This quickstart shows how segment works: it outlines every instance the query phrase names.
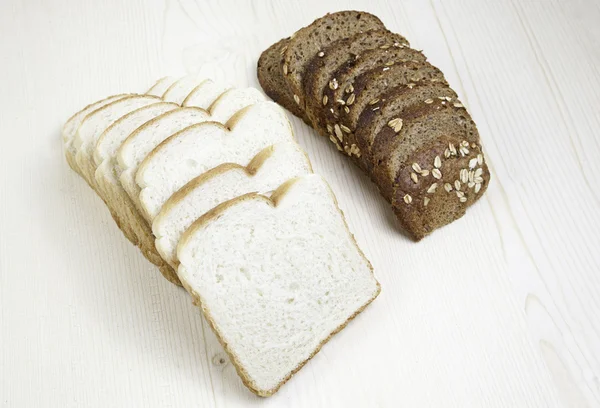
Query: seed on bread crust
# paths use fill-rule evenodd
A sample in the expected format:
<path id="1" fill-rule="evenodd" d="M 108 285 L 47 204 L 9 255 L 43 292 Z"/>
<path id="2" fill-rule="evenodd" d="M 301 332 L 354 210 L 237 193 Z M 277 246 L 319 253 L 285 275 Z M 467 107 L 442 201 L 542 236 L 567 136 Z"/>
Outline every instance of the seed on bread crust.
<path id="1" fill-rule="evenodd" d="M 453 188 L 451 184 L 449 183 L 445 183 L 444 185 L 444 189 L 449 193 L 451 192 Z"/>
<path id="2" fill-rule="evenodd" d="M 434 164 L 435 168 L 439 169 L 440 167 L 441 169 L 442 161 L 441 163 L 441 158 L 438 156 L 436 156 L 434 160 Z"/>
<path id="3" fill-rule="evenodd" d="M 433 99 L 429 98 L 430 99 L 426 99 L 424 102 L 427 104 L 429 104 L 433 103 Z"/>
<path id="4" fill-rule="evenodd" d="M 341 143 L 342 140 L 343 142 L 343 134 L 341 129 L 339 125 L 337 124 L 335 124 L 334 129 L 335 134 Z"/>
<path id="5" fill-rule="evenodd" d="M 436 183 L 434 183 L 428 188 L 427 193 L 433 194 L 431 193 L 434 193 L 436 191 L 438 184 Z"/>
<path id="6" fill-rule="evenodd" d="M 300 103 L 300 99 L 298 95 L 294 94 L 294 96 L 293 97 L 295 102 L 299 105 Z"/>
<path id="7" fill-rule="evenodd" d="M 403 199 L 406 204 L 410 204 L 412 202 L 412 198 L 409 194 L 405 194 L 403 198 Z"/>
<path id="8" fill-rule="evenodd" d="M 329 87 L 331 90 L 335 90 L 337 89 L 339 85 L 336 78 L 333 78 L 329 83 Z"/>
<path id="9" fill-rule="evenodd" d="M 422 169 L 421 168 L 419 164 L 415 162 L 415 163 L 412 164 L 412 168 L 415 172 L 420 173 Z"/>
<path id="10" fill-rule="evenodd" d="M 349 97 L 346 102 L 347 105 L 352 105 L 354 103 L 356 95 L 353 92 Z"/>
<path id="11" fill-rule="evenodd" d="M 440 170 L 436 168 L 434 168 L 431 172 L 432 176 L 437 179 L 441 179 L 442 178 L 442 174 Z"/>
<path id="12" fill-rule="evenodd" d="M 378 103 L 381 100 L 378 98 L 376 98 L 372 100 L 367 104 L 371 105 L 374 105 Z"/>
<path id="13" fill-rule="evenodd" d="M 322 103 L 324 106 L 327 105 L 328 101 L 328 96 L 326 95 L 324 95 L 322 99 Z"/>
<path id="14" fill-rule="evenodd" d="M 288 65 L 284 63 L 283 66 L 283 74 L 286 75 L 288 74 Z"/>
<path id="15" fill-rule="evenodd" d="M 410 176 L 413 182 L 416 184 L 418 183 L 418 177 L 416 173 L 413 172 L 412 171 Z"/>
<path id="16" fill-rule="evenodd" d="M 345 132 L 346 133 L 351 133 L 351 129 L 346 126 L 342 124 L 340 124 L 340 126 L 341 130 Z"/>
<path id="17" fill-rule="evenodd" d="M 403 120 L 400 118 L 394 118 L 388 122 L 388 126 L 390 126 L 397 134 L 402 128 L 403 124 Z"/>
<path id="18" fill-rule="evenodd" d="M 323 57 L 325 55 L 323 51 L 320 51 L 318 54 L 317 53 L 318 57 Z"/>

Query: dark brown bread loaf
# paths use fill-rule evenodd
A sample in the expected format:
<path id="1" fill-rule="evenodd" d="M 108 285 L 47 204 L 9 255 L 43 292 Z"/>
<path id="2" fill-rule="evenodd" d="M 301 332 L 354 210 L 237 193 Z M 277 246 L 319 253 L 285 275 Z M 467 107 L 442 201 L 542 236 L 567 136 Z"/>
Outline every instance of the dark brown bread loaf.
<path id="1" fill-rule="evenodd" d="M 487 188 L 490 179 L 490 175 L 479 144 L 471 143 L 467 149 L 468 141 L 452 136 L 443 136 L 419 147 L 401 166 L 396 177 L 392 203 L 393 210 L 402 227 L 413 239 L 418 241 L 435 230 L 463 216 L 467 208 L 480 198 Z M 432 177 L 434 169 L 439 170 L 440 179 Z"/>
<path id="2" fill-rule="evenodd" d="M 330 81 L 331 73 L 334 72 L 348 61 L 358 59 L 367 50 L 375 48 L 384 47 L 388 48 L 395 44 L 398 45 L 409 46 L 408 41 L 400 35 L 392 33 L 386 30 L 374 30 L 356 34 L 354 36 L 336 41 L 326 47 L 310 60 L 304 71 L 303 82 L 303 93 L 305 97 L 305 110 L 307 115 L 318 128 L 319 124 L 315 122 L 317 116 L 320 112 L 323 105 L 323 90 Z"/>
<path id="3" fill-rule="evenodd" d="M 354 136 L 358 147 L 362 153 L 361 158 L 361 166 L 370 174 L 372 170 L 371 149 L 377 134 L 394 119 L 404 119 L 403 115 L 405 110 L 415 104 L 430 99 L 441 97 L 457 98 L 455 92 L 449 88 L 443 79 L 439 79 L 437 68 L 433 70 L 422 69 L 420 75 L 415 74 L 407 84 L 394 87 L 368 102 L 359 118 Z M 422 75 L 428 73 L 432 75 Z M 357 83 L 361 80 L 357 79 Z"/>
<path id="4" fill-rule="evenodd" d="M 372 30 L 381 30 L 386 29 L 380 19 L 369 13 L 357 11 L 341 11 L 323 16 L 316 20 L 310 25 L 299 30 L 291 37 L 284 55 L 284 61 L 282 69 L 286 82 L 296 102 L 304 109 L 304 97 L 302 88 L 303 74 L 310 60 L 330 44 L 340 39 L 349 37 L 355 34 Z"/>
<path id="5" fill-rule="evenodd" d="M 281 68 L 283 61 L 283 56 L 290 38 L 285 38 L 274 44 L 262 53 L 258 61 L 257 68 L 257 74 L 260 85 L 268 96 L 288 110 L 301 119 L 311 127 L 311 123 L 307 118 L 300 106 L 294 101 L 293 94 L 285 82 Z"/>
<path id="6" fill-rule="evenodd" d="M 476 126 L 439 70 L 428 63 L 422 53 L 408 47 L 403 37 L 387 32 L 379 19 L 367 13 L 347 11 L 327 15 L 294 34 L 287 44 L 280 42 L 264 52 L 259 63 L 259 79 L 266 92 L 297 115 L 301 115 L 320 133 L 329 135 L 330 140 L 364 170 L 377 185 L 382 195 L 390 202 L 401 225 L 413 239 L 419 240 L 436 229 L 462 216 L 468 207 L 478 199 L 486 189 L 490 179 L 489 170 L 485 162 Z"/>

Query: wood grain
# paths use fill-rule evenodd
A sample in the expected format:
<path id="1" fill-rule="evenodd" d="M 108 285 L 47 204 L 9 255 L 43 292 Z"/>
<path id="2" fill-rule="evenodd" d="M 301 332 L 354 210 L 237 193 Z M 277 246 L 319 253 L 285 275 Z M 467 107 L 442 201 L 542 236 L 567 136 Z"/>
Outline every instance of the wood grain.
<path id="1" fill-rule="evenodd" d="M 5 78 L 0 108 L 0 407 L 200 406 L 205 407 L 263 406 L 316 407 L 350 406 L 389 407 L 600 407 L 600 195 L 594 181 L 600 170 L 600 110 L 600 5 L 597 1 L 437 0 L 374 1 L 136 1 L 8 0 L 0 3 L 0 74 Z M 254 66 L 262 49 L 325 13 L 342 9 L 363 9 L 377 14 L 391 30 L 402 33 L 440 67 L 466 104 L 478 124 L 494 178 L 485 197 L 463 218 L 416 245 L 399 234 L 391 212 L 367 178 L 325 141 L 297 119 L 292 120 L 299 141 L 308 152 L 315 169 L 330 182 L 358 242 L 372 262 L 383 288 L 381 296 L 271 399 L 259 399 L 244 388 L 212 332 L 184 291 L 169 284 L 122 236 L 99 199 L 64 163 L 59 134 L 62 123 L 81 106 L 107 95 L 127 91 L 143 91 L 161 75 L 199 72 L 242 86 L 258 86 Z"/>

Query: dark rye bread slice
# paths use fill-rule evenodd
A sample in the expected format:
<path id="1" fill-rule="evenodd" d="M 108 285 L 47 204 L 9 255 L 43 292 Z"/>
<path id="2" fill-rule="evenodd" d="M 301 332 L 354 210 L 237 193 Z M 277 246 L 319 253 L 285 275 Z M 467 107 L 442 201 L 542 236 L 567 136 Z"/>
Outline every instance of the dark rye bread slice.
<path id="1" fill-rule="evenodd" d="M 292 93 L 294 99 L 304 108 L 304 99 L 302 87 L 303 76 L 309 61 L 330 44 L 340 39 L 350 37 L 358 33 L 373 30 L 384 30 L 385 26 L 378 17 L 365 12 L 355 11 L 341 11 L 336 13 L 328 14 L 316 20 L 308 26 L 300 29 L 291 37 L 284 55 L 284 61 L 282 68 L 285 80 Z"/>
<path id="2" fill-rule="evenodd" d="M 396 176 L 392 201 L 392 208 L 403 229 L 416 241 L 421 239 L 436 229 L 448 224 L 464 215 L 467 208 L 480 198 L 487 188 L 490 178 L 489 170 L 485 162 L 479 143 L 469 143 L 464 139 L 451 135 L 445 135 L 427 143 L 423 144 L 403 162 Z M 439 179 L 431 176 L 435 168 L 438 172 Z M 464 150 L 468 143 L 468 153 Z"/>
<path id="3" fill-rule="evenodd" d="M 354 135 L 355 141 L 361 153 L 361 167 L 370 173 L 373 166 L 371 151 L 376 135 L 392 120 L 397 118 L 404 119 L 404 111 L 416 103 L 422 102 L 426 100 L 441 97 L 447 97 L 453 100 L 457 98 L 456 94 L 434 70 L 423 70 L 422 73 L 431 73 L 429 77 L 422 74 L 415 74 L 407 84 L 398 86 L 390 89 L 386 92 L 370 100 L 360 114 Z M 356 83 L 362 82 L 361 78 L 357 79 Z"/>
<path id="4" fill-rule="evenodd" d="M 410 155 L 424 146 L 444 136 L 453 136 L 466 141 L 469 145 L 473 143 L 479 146 L 479 135 L 476 127 L 470 116 L 458 101 L 450 102 L 436 98 L 427 100 L 413 105 L 403 112 L 402 122 L 396 124 L 392 122 L 382 128 L 377 135 L 372 148 L 372 158 L 374 166 L 371 173 L 372 178 L 379 188 L 380 192 L 387 200 L 391 202 L 396 177 L 400 169 Z M 438 180 L 437 172 L 433 171 L 423 176 Z M 468 147 L 463 150 L 457 147 L 458 155 L 469 151 Z"/>
<path id="5" fill-rule="evenodd" d="M 334 72 L 349 60 L 353 60 L 360 57 L 367 50 L 382 47 L 388 48 L 392 46 L 409 46 L 408 41 L 401 35 L 392 33 L 387 30 L 374 30 L 356 34 L 351 37 L 338 40 L 326 47 L 310 60 L 304 71 L 303 82 L 302 87 L 305 100 L 305 109 L 307 116 L 313 120 L 321 109 L 323 98 L 322 91 L 327 85 L 330 79 L 331 73 Z"/>
<path id="6" fill-rule="evenodd" d="M 318 125 L 328 130 L 337 124 L 345 126 L 354 132 L 361 110 L 355 106 L 356 99 L 369 101 L 389 88 L 408 83 L 407 71 L 405 67 L 406 63 L 421 64 L 426 64 L 426 58 L 422 53 L 407 47 L 394 47 L 386 49 L 377 49 L 366 51 L 358 60 L 349 61 L 332 74 L 328 83 L 322 91 L 323 97 L 327 102 L 323 107 L 318 121 Z M 357 92 L 354 87 L 354 80 L 365 72 L 379 68 L 381 76 L 377 75 L 378 81 L 370 87 L 368 95 Z M 423 66 L 425 70 L 432 66 L 428 64 Z"/>
<path id="7" fill-rule="evenodd" d="M 276 102 L 301 119 L 310 126 L 312 125 L 298 104 L 294 101 L 293 94 L 288 87 L 284 79 L 281 68 L 283 61 L 283 56 L 290 38 L 285 38 L 274 44 L 262 53 L 258 61 L 257 68 L 257 75 L 260 84 L 267 95 Z"/>

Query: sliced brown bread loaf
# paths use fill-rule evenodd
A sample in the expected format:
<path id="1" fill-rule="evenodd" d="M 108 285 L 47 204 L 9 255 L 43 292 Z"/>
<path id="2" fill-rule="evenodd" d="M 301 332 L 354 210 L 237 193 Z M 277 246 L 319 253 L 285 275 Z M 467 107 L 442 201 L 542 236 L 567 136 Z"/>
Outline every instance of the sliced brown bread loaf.
<path id="1" fill-rule="evenodd" d="M 301 119 L 310 126 L 313 126 L 300 107 L 294 100 L 293 94 L 285 82 L 281 68 L 285 52 L 290 38 L 285 38 L 274 44 L 262 53 L 258 60 L 257 69 L 257 74 L 260 85 L 269 97 L 281 105 L 293 114 Z"/>
<path id="2" fill-rule="evenodd" d="M 326 47 L 310 60 L 305 69 L 302 84 L 305 101 L 305 111 L 313 123 L 315 118 L 321 110 L 322 106 L 327 104 L 323 96 L 322 91 L 327 85 L 331 78 L 331 74 L 337 70 L 349 60 L 354 61 L 359 58 L 366 51 L 375 48 L 397 46 L 409 46 L 408 41 L 401 35 L 392 33 L 386 30 L 373 30 L 356 34 L 351 37 L 338 40 Z"/>
<path id="3" fill-rule="evenodd" d="M 366 12 L 354 11 L 342 11 L 329 14 L 316 20 L 310 25 L 299 30 L 291 37 L 284 55 L 284 62 L 282 66 L 282 72 L 296 102 L 304 109 L 304 100 L 302 86 L 303 76 L 309 61 L 330 44 L 340 39 L 349 37 L 357 33 L 373 30 L 383 30 L 386 26 L 375 16 Z"/>
<path id="4" fill-rule="evenodd" d="M 490 178 L 475 125 L 440 71 L 429 64 L 422 52 L 411 49 L 402 37 L 387 32 L 380 20 L 367 13 L 349 11 L 325 15 L 292 36 L 279 64 L 288 91 L 287 100 L 296 103 L 319 133 L 327 135 L 340 151 L 351 157 L 374 181 L 385 198 L 392 203 L 393 209 L 402 226 L 413 239 L 419 240 L 432 231 L 462 216 L 468 206 L 478 199 L 486 189 Z"/>
<path id="5" fill-rule="evenodd" d="M 438 81 L 438 77 L 435 70 L 422 70 L 412 74 L 406 85 L 397 86 L 368 101 L 359 117 L 354 136 L 357 145 L 361 152 L 361 166 L 370 173 L 372 169 L 371 148 L 378 133 L 394 119 L 401 119 L 405 120 L 404 111 L 416 103 L 420 103 L 426 100 L 441 97 L 449 97 L 452 101 L 457 97 L 454 91 L 443 82 Z M 356 84 L 360 86 L 361 79 L 357 79 Z M 427 72 L 432 75 L 427 77 Z"/>
<path id="6" fill-rule="evenodd" d="M 411 67 L 417 67 L 425 62 L 425 57 L 419 52 L 409 48 L 394 47 L 390 49 L 379 49 L 367 51 L 357 61 L 349 61 L 332 75 L 328 84 L 323 90 L 323 99 L 328 102 L 321 111 L 318 122 L 320 126 L 328 129 L 336 124 L 343 125 L 354 131 L 360 114 L 366 103 L 393 86 L 410 83 L 407 69 L 402 66 L 408 63 L 418 64 Z M 380 70 L 378 74 L 372 75 L 378 80 L 369 87 L 368 92 L 357 92 L 354 86 L 355 79 L 365 72 L 376 69 Z M 356 101 L 357 97 L 362 108 L 357 108 Z M 424 68 L 426 72 L 432 66 L 428 64 Z"/>
<path id="7" fill-rule="evenodd" d="M 463 106 L 458 102 L 450 102 L 436 98 L 423 101 L 405 109 L 400 122 L 390 121 L 377 135 L 372 150 L 373 169 L 371 175 L 384 197 L 391 201 L 395 179 L 401 166 L 413 152 L 434 141 L 448 135 L 456 137 L 469 143 L 479 144 L 479 136 L 476 126 L 464 108 L 455 106 Z M 437 179 L 437 171 L 426 176 Z"/>
<path id="8" fill-rule="evenodd" d="M 402 227 L 413 239 L 418 241 L 433 231 L 463 216 L 470 205 L 480 198 L 487 188 L 490 178 L 489 170 L 484 160 L 480 145 L 448 134 L 422 145 L 407 158 L 400 167 L 396 177 L 392 202 L 393 209 Z M 434 169 L 439 179 L 433 176 Z"/>

